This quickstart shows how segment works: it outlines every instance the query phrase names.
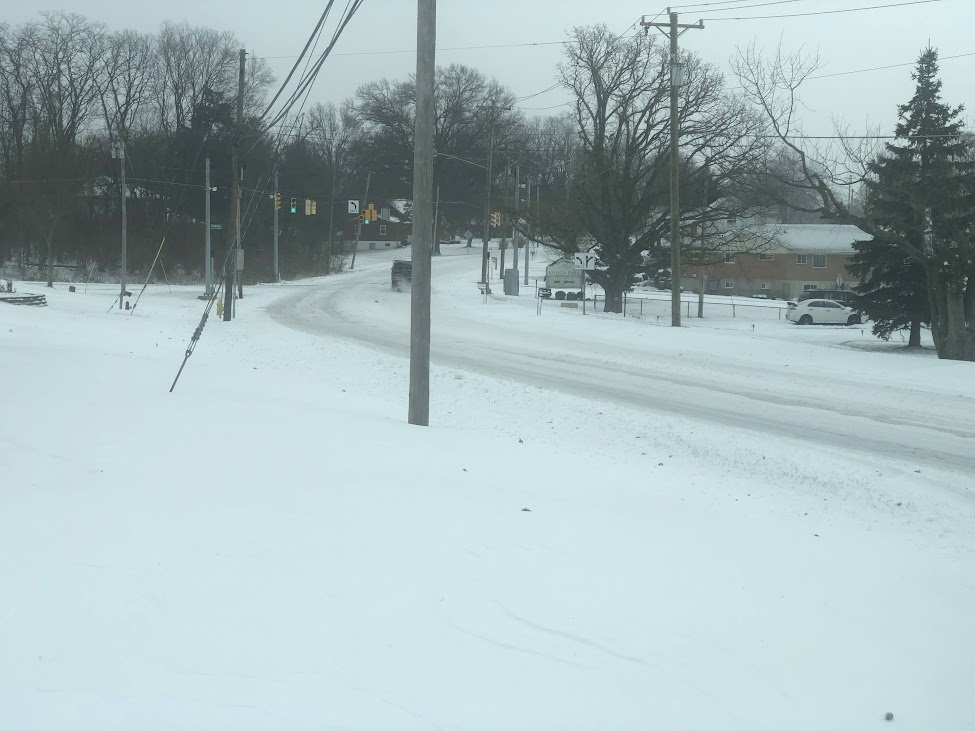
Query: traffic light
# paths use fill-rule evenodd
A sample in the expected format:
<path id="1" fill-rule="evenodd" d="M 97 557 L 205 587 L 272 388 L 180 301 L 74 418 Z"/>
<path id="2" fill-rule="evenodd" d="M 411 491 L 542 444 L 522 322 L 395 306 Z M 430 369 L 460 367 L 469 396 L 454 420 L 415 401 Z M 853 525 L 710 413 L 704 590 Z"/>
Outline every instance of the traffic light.
<path id="1" fill-rule="evenodd" d="M 281 206 L 281 197 L 280 192 L 275 192 L 273 198 L 274 196 L 274 206 L 275 210 L 280 210 Z"/>
<path id="2" fill-rule="evenodd" d="M 491 226 L 495 228 L 500 227 L 501 223 L 501 212 L 492 212 L 490 216 L 490 222 Z"/>
<path id="3" fill-rule="evenodd" d="M 297 212 L 297 201 L 296 197 L 291 197 L 290 202 L 290 210 L 293 215 Z"/>
<path id="4" fill-rule="evenodd" d="M 313 215 L 317 215 L 317 201 L 313 200 L 311 202 L 311 214 Z"/>
<path id="5" fill-rule="evenodd" d="M 307 216 L 311 215 L 311 203 L 310 199 L 305 199 L 305 215 Z"/>

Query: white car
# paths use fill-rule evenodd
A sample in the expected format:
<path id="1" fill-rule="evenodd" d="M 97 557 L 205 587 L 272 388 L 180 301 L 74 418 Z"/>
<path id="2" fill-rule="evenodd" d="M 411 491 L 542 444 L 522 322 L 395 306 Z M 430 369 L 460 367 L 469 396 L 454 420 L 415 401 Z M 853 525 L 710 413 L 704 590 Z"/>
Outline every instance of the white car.
<path id="1" fill-rule="evenodd" d="M 798 302 L 789 302 L 786 318 L 800 325 L 821 324 L 831 324 L 852 325 L 861 324 L 862 320 L 860 314 L 847 306 L 829 299 L 811 299 Z"/>

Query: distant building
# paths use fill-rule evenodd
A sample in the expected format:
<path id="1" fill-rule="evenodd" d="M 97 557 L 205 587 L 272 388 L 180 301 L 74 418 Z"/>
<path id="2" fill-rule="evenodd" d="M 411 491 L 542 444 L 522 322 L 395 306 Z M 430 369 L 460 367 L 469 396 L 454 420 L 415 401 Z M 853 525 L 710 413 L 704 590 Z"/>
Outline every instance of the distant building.
<path id="1" fill-rule="evenodd" d="M 706 291 L 711 294 L 746 296 L 756 295 L 784 299 L 795 299 L 805 291 L 820 289 L 851 289 L 859 284 L 859 280 L 852 278 L 846 268 L 853 251 L 853 242 L 860 240 L 870 240 L 870 236 L 855 226 L 832 224 L 765 224 L 755 228 L 754 236 L 775 242 L 763 248 L 762 253 L 726 253 L 724 261 L 706 267 Z M 700 268 L 687 266 L 682 273 L 682 286 L 688 291 L 700 291 Z"/>
<path id="2" fill-rule="evenodd" d="M 358 251 L 391 249 L 406 245 L 412 230 L 412 223 L 405 220 L 403 201 L 389 201 L 378 207 L 379 215 L 367 224 L 361 224 Z M 355 217 L 350 217 L 343 227 L 343 246 L 345 251 L 350 252 L 356 247 L 356 233 L 360 225 Z"/>

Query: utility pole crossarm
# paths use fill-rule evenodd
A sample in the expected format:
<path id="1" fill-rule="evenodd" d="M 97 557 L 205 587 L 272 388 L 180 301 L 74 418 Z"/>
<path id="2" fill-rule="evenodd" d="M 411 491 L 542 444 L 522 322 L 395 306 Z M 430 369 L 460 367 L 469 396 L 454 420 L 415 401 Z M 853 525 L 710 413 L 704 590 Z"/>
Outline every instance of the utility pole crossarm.
<path id="1" fill-rule="evenodd" d="M 691 24 L 684 24 L 678 23 L 674 26 L 669 22 L 648 22 L 645 20 L 646 16 L 643 16 L 640 22 L 640 24 L 643 28 L 648 29 L 652 27 L 659 28 L 670 29 L 673 27 L 680 29 L 704 29 L 704 25 L 703 20 L 699 20 L 697 23 Z"/>

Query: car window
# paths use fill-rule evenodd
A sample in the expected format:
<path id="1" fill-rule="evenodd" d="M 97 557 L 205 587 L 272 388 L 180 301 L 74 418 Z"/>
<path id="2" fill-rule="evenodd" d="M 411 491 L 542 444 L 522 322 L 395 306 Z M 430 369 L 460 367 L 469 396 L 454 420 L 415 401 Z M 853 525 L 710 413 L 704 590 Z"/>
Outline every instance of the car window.
<path id="1" fill-rule="evenodd" d="M 831 301 L 826 301 L 821 304 L 825 307 L 837 309 L 841 308 L 841 305 L 835 302 Z"/>
<path id="2" fill-rule="evenodd" d="M 822 302 L 817 300 L 816 301 L 812 301 L 808 303 L 809 308 L 810 307 L 822 307 L 824 306 Z"/>

